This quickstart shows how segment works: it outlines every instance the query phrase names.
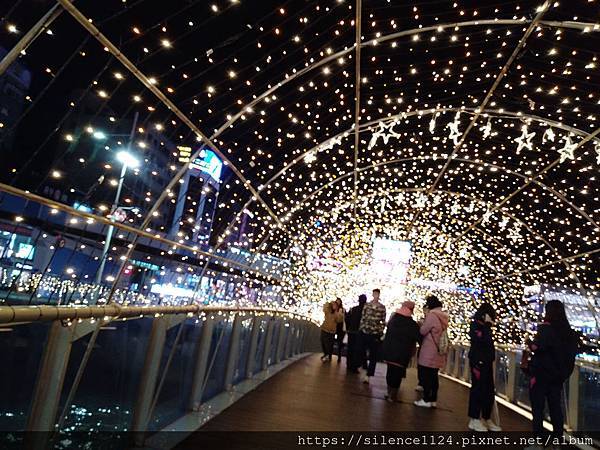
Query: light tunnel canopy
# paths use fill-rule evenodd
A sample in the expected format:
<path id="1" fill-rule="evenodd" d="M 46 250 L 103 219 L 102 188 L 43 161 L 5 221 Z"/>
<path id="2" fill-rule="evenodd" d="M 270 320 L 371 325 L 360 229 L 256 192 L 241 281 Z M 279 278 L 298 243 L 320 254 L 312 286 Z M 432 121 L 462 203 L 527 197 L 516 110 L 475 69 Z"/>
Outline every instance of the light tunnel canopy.
<path id="1" fill-rule="evenodd" d="M 506 342 L 522 342 L 527 323 L 540 320 L 540 313 L 528 307 L 526 287 L 544 285 L 554 292 L 577 293 L 581 300 L 571 313 L 573 324 L 586 317 L 582 330 L 597 340 L 600 254 L 600 206 L 598 174 L 600 167 L 600 30 L 597 2 L 482 1 L 448 2 L 373 0 L 362 4 L 360 46 L 356 46 L 356 4 L 349 0 L 168 2 L 106 0 L 102 2 L 60 0 L 57 14 L 0 77 L 12 97 L 0 121 L 3 184 L 68 204 L 86 204 L 96 215 L 109 217 L 122 168 L 115 156 L 125 146 L 143 163 L 126 174 L 120 203 L 138 212 L 125 214 L 125 224 L 193 250 L 238 248 L 292 262 L 278 265 L 276 281 L 278 295 L 268 295 L 268 302 L 282 302 L 292 310 L 320 317 L 322 303 L 341 295 L 348 304 L 380 283 L 371 264 L 374 238 L 410 242 L 412 252 L 402 290 L 382 292 L 391 310 L 405 297 L 421 302 L 426 292 L 439 292 L 451 313 L 455 338 L 464 337 L 466 319 L 480 301 L 489 300 L 500 310 L 499 332 Z M 0 48 L 13 49 L 54 2 L 37 1 L 36 13 L 23 1 L 1 6 Z M 150 263 L 174 270 L 173 283 L 183 276 L 205 272 L 175 245 L 143 257 Z M 188 165 L 209 153 L 223 165 L 207 174 Z M 124 245 L 109 249 L 116 262 L 127 253 Z M 314 266 L 319 257 L 334 270 Z M 29 216 L 18 214 L 26 226 Z"/>

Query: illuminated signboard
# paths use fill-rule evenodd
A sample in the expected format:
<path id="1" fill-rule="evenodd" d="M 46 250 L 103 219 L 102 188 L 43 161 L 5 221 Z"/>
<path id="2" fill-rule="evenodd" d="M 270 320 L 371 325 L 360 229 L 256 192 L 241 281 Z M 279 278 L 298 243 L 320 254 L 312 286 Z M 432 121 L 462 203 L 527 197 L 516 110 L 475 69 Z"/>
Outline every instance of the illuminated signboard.
<path id="1" fill-rule="evenodd" d="M 223 164 L 219 157 L 212 151 L 203 149 L 200 153 L 198 158 L 197 158 L 192 162 L 190 164 L 190 168 L 198 170 L 207 174 L 216 181 L 219 182 L 220 180 Z"/>

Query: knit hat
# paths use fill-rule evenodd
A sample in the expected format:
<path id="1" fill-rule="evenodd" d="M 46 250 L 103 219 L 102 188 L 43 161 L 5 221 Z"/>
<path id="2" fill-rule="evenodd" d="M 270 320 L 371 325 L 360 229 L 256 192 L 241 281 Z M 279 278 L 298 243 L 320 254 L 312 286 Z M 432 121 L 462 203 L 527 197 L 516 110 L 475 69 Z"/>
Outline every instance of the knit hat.
<path id="1" fill-rule="evenodd" d="M 411 301 L 404 301 L 402 304 L 401 308 L 397 309 L 397 313 L 404 316 L 408 317 L 412 316 L 415 305 L 415 303 Z"/>

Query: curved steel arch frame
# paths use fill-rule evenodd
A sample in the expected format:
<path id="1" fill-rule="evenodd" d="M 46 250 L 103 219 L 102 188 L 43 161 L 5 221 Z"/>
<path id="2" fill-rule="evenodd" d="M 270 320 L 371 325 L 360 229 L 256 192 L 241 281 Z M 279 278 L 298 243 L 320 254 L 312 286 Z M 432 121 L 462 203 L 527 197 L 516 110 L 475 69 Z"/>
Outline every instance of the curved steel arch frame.
<path id="1" fill-rule="evenodd" d="M 441 107 L 443 108 L 431 108 L 399 113 L 391 116 L 372 120 L 361 125 L 362 131 L 370 130 L 377 127 L 381 122 L 390 122 L 400 118 L 404 118 L 450 112 L 463 112 L 467 114 L 474 114 L 475 108 Z M 513 119 L 525 119 L 543 123 L 556 128 L 584 137 L 591 135 L 588 132 L 548 119 L 534 115 L 494 109 L 495 110 L 487 110 L 485 116 Z M 285 173 L 289 171 L 295 164 L 303 160 L 306 155 L 316 151 L 328 142 L 336 142 L 351 135 L 352 127 L 312 147 L 299 155 L 277 172 L 264 184 L 259 186 L 258 190 L 263 191 L 269 188 L 269 186 Z M 596 228 L 600 230 L 600 225 L 582 209 L 566 198 L 564 194 L 538 180 L 533 180 L 533 183 L 550 192 L 573 209 L 582 217 Z M 460 161 L 494 168 L 525 180 L 530 179 L 526 176 L 502 166 L 490 163 L 458 158 L 453 158 L 454 161 Z M 240 211 L 247 208 L 255 201 L 251 197 Z M 230 226 L 238 220 L 241 213 L 238 213 L 231 222 Z M 408 159 L 420 159 L 416 157 Z M 286 222 L 285 217 L 281 221 Z"/>
<path id="2" fill-rule="evenodd" d="M 518 223 L 532 235 L 545 244 L 558 258 L 562 259 L 564 257 L 547 240 L 533 229 L 526 223 L 502 208 L 500 212 Z M 345 179 L 350 177 L 353 173 L 349 173 L 339 177 L 329 182 L 313 192 L 307 197 L 300 201 L 298 205 L 302 205 L 319 193 Z M 435 188 L 435 192 L 444 192 L 444 193 L 470 199 L 470 200 L 478 203 L 482 203 L 488 206 L 492 203 L 463 193 Z M 400 188 L 389 192 L 422 192 L 427 190 L 427 188 Z M 573 271 L 569 264 L 565 263 L 567 269 L 577 281 L 580 286 L 581 284 L 579 278 Z M 361 168 L 358 171 L 365 171 L 376 167 L 376 165 L 373 165 Z M 379 163 L 379 166 L 391 164 L 392 161 L 385 163 Z M 303 208 L 295 208 L 291 213 L 298 211 Z"/>

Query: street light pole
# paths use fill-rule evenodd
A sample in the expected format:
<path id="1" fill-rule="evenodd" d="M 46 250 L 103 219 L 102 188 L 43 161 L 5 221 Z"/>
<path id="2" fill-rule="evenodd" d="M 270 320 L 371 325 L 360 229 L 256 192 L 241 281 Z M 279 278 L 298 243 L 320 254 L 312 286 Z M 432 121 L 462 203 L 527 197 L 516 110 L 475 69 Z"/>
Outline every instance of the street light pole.
<path id="1" fill-rule="evenodd" d="M 100 261 L 100 265 L 97 272 L 95 282 L 97 286 L 101 285 L 106 262 L 114 231 L 114 225 L 109 225 L 106 236 Z M 120 197 L 128 165 L 128 160 L 124 159 L 122 162 L 122 167 L 114 202 L 111 208 L 109 219 L 114 223 L 114 214 L 119 206 Z M 127 150 L 129 152 L 131 148 L 137 124 L 139 113 L 135 112 L 132 129 L 131 130 L 128 143 Z"/>

